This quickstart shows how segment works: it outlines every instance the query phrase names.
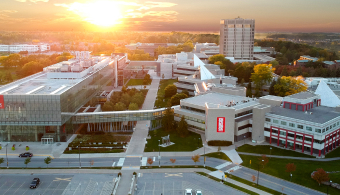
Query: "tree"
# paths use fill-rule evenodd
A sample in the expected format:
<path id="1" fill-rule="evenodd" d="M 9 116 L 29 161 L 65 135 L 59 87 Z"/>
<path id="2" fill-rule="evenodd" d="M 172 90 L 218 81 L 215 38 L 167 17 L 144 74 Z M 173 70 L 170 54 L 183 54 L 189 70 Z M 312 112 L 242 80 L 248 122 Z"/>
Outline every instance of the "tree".
<path id="1" fill-rule="evenodd" d="M 273 76 L 273 72 L 276 70 L 270 66 L 272 65 L 264 64 L 259 64 L 254 67 L 254 73 L 252 73 L 251 78 L 255 85 L 257 90 L 262 91 L 262 86 L 268 83 L 272 82 Z"/>
<path id="2" fill-rule="evenodd" d="M 285 65 L 282 71 L 280 76 L 288 76 L 288 71 Z"/>
<path id="3" fill-rule="evenodd" d="M 90 160 L 90 166 L 91 168 L 94 164 L 94 160 Z"/>
<path id="4" fill-rule="evenodd" d="M 125 105 L 129 105 L 131 101 L 131 97 L 128 93 L 124 93 L 121 97 L 120 102 L 124 103 Z"/>
<path id="5" fill-rule="evenodd" d="M 152 158 L 148 158 L 147 161 L 147 163 L 151 166 L 153 163 L 153 159 Z"/>
<path id="6" fill-rule="evenodd" d="M 271 64 L 273 68 L 274 67 L 275 67 L 279 65 L 279 62 L 275 60 L 272 61 L 268 64 Z"/>
<path id="7" fill-rule="evenodd" d="M 263 165 L 263 169 L 264 167 L 269 161 L 269 159 L 265 156 L 267 155 L 262 155 L 259 159 L 261 165 Z"/>
<path id="8" fill-rule="evenodd" d="M 3 79 L 8 82 L 12 82 L 13 80 L 12 74 L 9 72 L 8 72 L 4 75 Z"/>
<path id="9" fill-rule="evenodd" d="M 0 167 L 3 162 L 4 164 L 4 158 L 0 158 Z"/>
<path id="10" fill-rule="evenodd" d="M 185 119 L 184 118 L 183 114 L 180 121 L 179 121 L 177 129 L 176 128 L 177 133 L 183 137 L 189 136 L 188 135 L 189 133 L 188 129 L 188 125 Z"/>
<path id="11" fill-rule="evenodd" d="M 290 173 L 296 171 L 296 165 L 293 163 L 288 163 L 286 166 L 286 172 Z"/>
<path id="12" fill-rule="evenodd" d="M 302 77 L 288 77 L 282 76 L 274 86 L 274 91 L 277 96 L 281 96 L 282 97 L 298 93 L 304 91 L 306 91 L 308 87 L 306 83 L 303 81 Z"/>
<path id="13" fill-rule="evenodd" d="M 136 103 L 139 107 L 142 106 L 142 105 L 144 101 L 144 97 L 143 93 L 139 92 L 140 93 L 136 93 L 136 94 L 132 96 L 131 103 Z"/>
<path id="14" fill-rule="evenodd" d="M 130 103 L 129 108 L 127 109 L 132 110 L 138 110 L 139 108 L 138 104 L 134 103 Z"/>
<path id="15" fill-rule="evenodd" d="M 180 100 L 183 99 L 189 98 L 188 97 L 187 95 L 182 93 L 179 93 L 171 97 L 170 101 L 172 106 L 178 105 L 180 104 Z"/>
<path id="16" fill-rule="evenodd" d="M 253 182 L 255 182 L 257 178 L 255 175 L 252 175 L 252 178 L 251 178 Z"/>
<path id="17" fill-rule="evenodd" d="M 171 163 L 173 163 L 173 165 L 176 161 L 176 159 L 170 159 Z"/>
<path id="18" fill-rule="evenodd" d="M 167 86 L 164 91 L 165 91 L 165 98 L 169 98 L 176 94 L 177 92 L 177 87 L 175 85 L 171 84 Z"/>
<path id="19" fill-rule="evenodd" d="M 250 81 L 247 86 L 246 95 L 248 97 L 252 97 L 252 86 Z"/>
<path id="20" fill-rule="evenodd" d="M 269 95 L 275 95 L 275 92 L 274 87 L 277 82 L 274 80 L 273 81 L 270 86 L 269 91 Z"/>
<path id="21" fill-rule="evenodd" d="M 180 93 L 187 95 L 189 98 L 189 92 L 186 90 L 182 90 L 182 92 Z"/>
<path id="22" fill-rule="evenodd" d="M 26 169 L 28 164 L 29 163 L 31 162 L 31 157 L 26 158 L 24 161 L 25 166 L 26 164 Z"/>
<path id="23" fill-rule="evenodd" d="M 126 110 L 126 105 L 124 103 L 120 102 L 116 103 L 114 106 L 114 110 L 117 111 L 122 111 Z"/>
<path id="24" fill-rule="evenodd" d="M 50 165 L 52 158 L 48 156 L 48 158 L 47 156 L 44 160 L 44 162 L 47 166 L 47 168 L 49 163 Z"/>
<path id="25" fill-rule="evenodd" d="M 312 179 L 316 180 L 318 183 L 320 187 L 320 185 L 321 183 L 327 181 L 329 181 L 329 173 L 326 173 L 322 168 L 318 168 L 316 172 L 312 173 Z"/>
<path id="26" fill-rule="evenodd" d="M 170 106 L 169 107 L 169 103 L 168 106 L 165 110 L 165 112 L 162 119 L 162 125 L 164 129 L 164 130 L 168 131 L 172 131 L 174 126 L 174 113 Z"/>
<path id="27" fill-rule="evenodd" d="M 128 92 L 127 91 L 127 87 L 124 85 L 123 84 L 121 91 L 124 93 Z"/>
<path id="28" fill-rule="evenodd" d="M 197 162 L 200 162 L 199 158 L 200 160 L 200 155 L 198 154 L 193 156 L 192 155 L 192 159 L 195 163 L 195 166 Z"/>
<path id="29" fill-rule="evenodd" d="M 102 111 L 113 111 L 114 109 L 114 104 L 112 102 L 108 101 L 106 102 L 105 102 L 102 108 Z"/>

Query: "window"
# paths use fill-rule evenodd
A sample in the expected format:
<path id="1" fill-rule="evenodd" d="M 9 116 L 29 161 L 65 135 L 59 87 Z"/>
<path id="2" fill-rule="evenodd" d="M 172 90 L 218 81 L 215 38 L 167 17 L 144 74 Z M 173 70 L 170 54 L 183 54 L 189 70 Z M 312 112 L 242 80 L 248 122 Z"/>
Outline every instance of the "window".
<path id="1" fill-rule="evenodd" d="M 310 127 L 306 126 L 306 130 L 311 131 L 312 131 L 312 127 Z"/>
<path id="2" fill-rule="evenodd" d="M 271 119 L 269 118 L 265 118 L 265 121 L 270 122 L 271 122 Z"/>
<path id="3" fill-rule="evenodd" d="M 332 127 L 336 127 L 336 123 L 332 125 L 334 126 Z"/>
<path id="4" fill-rule="evenodd" d="M 286 134 L 286 132 L 284 131 L 280 131 L 280 135 L 281 135 L 285 136 Z"/>
<path id="5" fill-rule="evenodd" d="M 339 122 L 337 122 L 337 125 L 339 125 Z"/>
<path id="6" fill-rule="evenodd" d="M 274 118 L 273 123 L 274 123 L 278 124 L 278 120 L 275 120 Z"/>
<path id="7" fill-rule="evenodd" d="M 317 129 L 316 127 L 315 132 L 320 133 L 321 133 L 321 129 Z"/>
<path id="8" fill-rule="evenodd" d="M 322 131 L 323 134 L 325 131 L 325 127 Z"/>
<path id="9" fill-rule="evenodd" d="M 329 128 L 332 129 L 332 125 L 331 124 Z"/>
<path id="10" fill-rule="evenodd" d="M 234 28 L 234 24 L 228 24 L 228 28 Z"/>
<path id="11" fill-rule="evenodd" d="M 295 124 L 293 123 L 289 123 L 290 128 L 291 127 L 295 127 Z"/>
<path id="12" fill-rule="evenodd" d="M 287 125 L 287 122 L 283 121 L 281 121 L 281 125 Z"/>
<path id="13" fill-rule="evenodd" d="M 329 127 L 327 127 L 326 130 L 327 132 L 329 129 Z"/>
<path id="14" fill-rule="evenodd" d="M 303 129 L 303 125 L 297 125 L 297 128 L 302 129 Z"/>

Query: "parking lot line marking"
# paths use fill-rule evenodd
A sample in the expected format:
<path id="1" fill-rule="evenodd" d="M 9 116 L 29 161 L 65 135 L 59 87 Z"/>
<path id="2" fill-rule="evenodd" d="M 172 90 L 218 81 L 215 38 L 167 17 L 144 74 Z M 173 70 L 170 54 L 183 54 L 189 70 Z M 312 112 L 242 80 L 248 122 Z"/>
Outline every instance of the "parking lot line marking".
<path id="1" fill-rule="evenodd" d="M 72 177 L 70 178 L 60 178 L 56 177 L 55 180 L 52 181 L 71 181 Z"/>
<path id="2" fill-rule="evenodd" d="M 0 186 L 0 188 L 8 182 L 6 181 L 5 183 Z"/>
<path id="3" fill-rule="evenodd" d="M 112 167 L 114 167 L 116 162 L 113 162 Z"/>
<path id="4" fill-rule="evenodd" d="M 182 173 L 175 174 L 165 173 L 165 177 L 183 177 Z"/>
<path id="5" fill-rule="evenodd" d="M 145 183 L 143 193 L 143 195 L 145 194 L 146 182 Z"/>
<path id="6" fill-rule="evenodd" d="M 17 182 L 14 182 L 11 187 L 10 186 L 4 194 L 6 194 L 6 192 Z"/>
<path id="7" fill-rule="evenodd" d="M 16 191 L 22 187 L 23 184 L 24 186 L 25 182 L 22 182 L 24 183 L 19 186 L 21 187 L 19 187 L 15 190 L 13 194 L 16 194 Z"/>

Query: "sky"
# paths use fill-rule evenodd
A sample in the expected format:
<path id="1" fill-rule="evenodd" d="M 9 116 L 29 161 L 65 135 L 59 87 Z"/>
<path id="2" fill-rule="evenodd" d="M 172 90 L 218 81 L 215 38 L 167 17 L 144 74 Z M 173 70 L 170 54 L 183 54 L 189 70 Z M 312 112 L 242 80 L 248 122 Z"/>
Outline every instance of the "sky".
<path id="1" fill-rule="evenodd" d="M 221 0 L 125 0 L 127 1 L 119 0 L 0 0 L 0 30 L 5 31 L 101 31 L 127 30 L 136 31 L 188 31 L 215 32 L 219 31 L 219 19 L 230 19 L 238 17 L 250 19 L 255 19 L 255 32 L 340 32 L 340 0 Z"/>

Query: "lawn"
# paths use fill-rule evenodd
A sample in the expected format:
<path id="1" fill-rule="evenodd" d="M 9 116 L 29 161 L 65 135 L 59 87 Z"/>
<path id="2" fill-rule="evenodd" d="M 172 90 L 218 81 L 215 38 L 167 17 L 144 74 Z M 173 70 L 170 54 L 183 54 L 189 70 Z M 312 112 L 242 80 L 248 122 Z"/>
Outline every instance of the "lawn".
<path id="1" fill-rule="evenodd" d="M 127 82 L 127 86 L 144 85 L 143 83 L 143 79 L 130 79 L 128 83 Z M 146 85 L 150 85 L 152 81 L 151 79 L 150 82 Z"/>
<path id="2" fill-rule="evenodd" d="M 201 136 L 198 134 L 191 132 L 188 133 L 190 134 L 186 137 L 181 137 L 176 133 L 171 132 L 167 132 L 162 129 L 157 129 L 159 130 L 150 131 L 150 133 L 151 139 L 147 139 L 147 143 L 144 152 L 158 152 L 159 148 L 158 144 L 158 140 L 163 140 L 160 138 L 170 134 L 170 141 L 176 144 L 166 147 L 160 147 L 160 151 L 162 152 L 167 151 L 193 151 L 201 147 L 202 147 L 202 141 L 200 140 Z"/>
<path id="3" fill-rule="evenodd" d="M 309 155 L 298 152 L 293 151 L 279 148 L 267 145 L 260 145 L 254 146 L 246 144 L 237 148 L 237 151 L 240 152 L 252 153 L 269 155 L 288 156 L 297 157 L 312 158 L 316 158 L 313 156 Z M 270 152 L 270 146 L 272 149 Z"/>
<path id="4" fill-rule="evenodd" d="M 225 153 L 221 152 L 214 152 L 212 153 L 207 154 L 204 156 L 211 157 L 221 159 L 228 161 L 232 162 L 231 161 L 230 159 Z"/>
<path id="5" fill-rule="evenodd" d="M 340 157 L 340 147 L 339 147 L 334 150 L 326 154 L 325 158 L 329 158 Z"/>
<path id="6" fill-rule="evenodd" d="M 165 80 L 161 80 L 160 82 L 159 89 L 157 95 L 157 97 L 155 103 L 155 107 L 160 108 L 166 107 L 167 103 L 170 98 L 165 98 L 164 100 L 165 91 L 164 91 L 167 86 L 172 84 L 178 81 L 176 80 L 178 79 L 167 79 Z"/>
<path id="7" fill-rule="evenodd" d="M 80 151 L 81 154 L 88 153 L 120 153 L 124 152 L 124 149 L 119 149 L 103 148 L 82 148 L 79 150 L 80 149 L 75 149 L 69 150 L 67 147 L 64 152 L 64 154 L 79 154 Z"/>
<path id="8" fill-rule="evenodd" d="M 122 136 L 114 136 L 117 134 L 111 133 L 102 133 L 104 134 L 90 135 L 77 135 L 77 136 L 70 144 L 69 142 L 69 147 L 74 147 L 78 146 L 80 142 L 82 142 L 81 146 L 90 146 L 89 144 L 89 143 L 93 144 L 91 146 L 112 146 L 121 145 L 122 141 L 123 143 L 123 144 L 130 141 L 131 137 L 130 135 Z M 99 143 L 103 143 L 101 145 L 97 144 Z M 114 142 L 117 142 L 117 144 L 114 144 Z"/>
<path id="9" fill-rule="evenodd" d="M 269 158 L 269 162 L 265 166 L 265 167 L 260 169 L 260 171 L 265 173 L 285 180 L 290 181 L 290 177 L 289 173 L 285 172 L 286 168 L 284 167 L 289 163 L 294 163 L 296 166 L 296 171 L 292 173 L 293 177 L 292 178 L 292 182 L 326 193 L 328 187 L 324 185 L 319 186 L 317 182 L 311 178 L 311 173 L 318 168 L 322 168 L 326 171 L 340 171 L 340 161 L 332 161 L 328 162 L 316 161 L 305 161 L 301 160 L 287 159 Z M 257 170 L 258 166 L 258 158 L 260 157 L 245 155 L 240 155 L 243 161 L 242 165 Z M 330 179 L 335 183 L 340 183 L 340 174 L 336 173 L 330 175 Z M 340 190 L 329 187 L 330 194 L 339 194 Z M 251 164 L 249 163 L 251 159 Z"/>

